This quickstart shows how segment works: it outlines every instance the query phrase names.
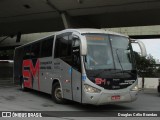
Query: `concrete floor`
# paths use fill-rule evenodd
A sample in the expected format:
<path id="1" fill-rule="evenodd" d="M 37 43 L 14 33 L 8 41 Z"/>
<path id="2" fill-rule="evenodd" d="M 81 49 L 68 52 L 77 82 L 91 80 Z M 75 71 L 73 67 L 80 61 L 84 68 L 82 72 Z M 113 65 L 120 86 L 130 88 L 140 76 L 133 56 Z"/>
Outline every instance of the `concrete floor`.
<path id="1" fill-rule="evenodd" d="M 71 103 L 62 105 L 63 104 L 57 104 L 53 102 L 50 95 L 43 93 L 31 90 L 24 92 L 20 90 L 19 86 L 10 86 L 6 87 L 0 87 L 0 111 L 63 111 L 59 114 L 62 114 L 68 111 L 71 112 L 71 111 L 76 114 L 76 113 L 72 111 L 85 111 L 83 112 L 95 110 L 102 111 L 104 112 L 103 113 L 99 113 L 102 115 L 107 113 L 103 111 L 116 111 L 122 112 L 125 111 L 160 111 L 160 97 L 156 90 L 146 90 L 140 91 L 139 96 L 139 97 L 135 102 L 129 103 L 106 105 L 100 106 L 86 105 L 82 105 L 78 103 L 72 102 Z M 92 116 L 90 116 L 85 119 L 89 120 L 92 119 Z M 82 117 L 74 117 L 74 119 L 82 119 Z M 51 116 L 52 113 L 48 113 L 48 116 Z M 57 117 L 57 119 L 60 119 L 60 117 Z M 99 115 L 100 114 L 98 113 L 95 114 Z M 97 119 L 96 117 L 93 119 Z M 102 120 L 104 119 L 102 118 L 101 118 Z"/>

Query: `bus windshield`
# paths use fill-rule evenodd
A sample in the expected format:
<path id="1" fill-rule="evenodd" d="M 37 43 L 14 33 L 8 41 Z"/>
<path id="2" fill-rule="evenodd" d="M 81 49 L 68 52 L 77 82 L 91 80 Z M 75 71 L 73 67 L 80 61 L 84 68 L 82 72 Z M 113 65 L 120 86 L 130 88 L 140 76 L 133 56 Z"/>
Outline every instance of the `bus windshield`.
<path id="1" fill-rule="evenodd" d="M 84 34 L 86 38 L 87 42 L 87 54 L 85 58 L 85 64 L 86 70 L 90 70 L 107 69 L 114 69 L 123 70 L 130 70 L 134 69 L 132 57 L 132 49 L 128 38 L 126 37 L 116 35 L 98 34 Z"/>

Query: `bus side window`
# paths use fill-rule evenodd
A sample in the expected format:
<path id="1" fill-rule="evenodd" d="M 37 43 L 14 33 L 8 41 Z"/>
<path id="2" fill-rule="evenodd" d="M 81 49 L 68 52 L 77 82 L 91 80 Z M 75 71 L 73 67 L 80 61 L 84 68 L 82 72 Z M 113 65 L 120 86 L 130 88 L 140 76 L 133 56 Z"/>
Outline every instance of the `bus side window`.
<path id="1" fill-rule="evenodd" d="M 52 37 L 50 38 L 48 38 L 42 41 L 41 46 L 41 56 L 39 57 L 51 57 L 52 55 L 53 44 L 54 38 Z"/>
<path id="2" fill-rule="evenodd" d="M 71 42 L 69 42 L 69 40 L 68 35 L 64 35 L 66 36 L 59 36 L 57 37 L 55 47 L 56 47 L 55 50 L 55 58 L 60 58 L 64 57 L 71 56 Z"/>
<path id="3" fill-rule="evenodd" d="M 72 64 L 71 51 L 72 43 L 70 39 L 69 38 L 69 33 L 65 33 L 65 34 L 58 35 L 56 39 L 55 48 L 55 52 L 54 57 L 56 58 L 60 58 L 64 61 L 70 65 Z"/>
<path id="4" fill-rule="evenodd" d="M 38 42 L 33 44 L 32 43 L 31 50 L 31 58 L 39 58 L 40 54 L 40 42 Z"/>
<path id="5" fill-rule="evenodd" d="M 23 59 L 30 59 L 30 55 L 31 45 L 27 45 L 29 46 L 25 46 L 24 49 L 24 54 Z"/>

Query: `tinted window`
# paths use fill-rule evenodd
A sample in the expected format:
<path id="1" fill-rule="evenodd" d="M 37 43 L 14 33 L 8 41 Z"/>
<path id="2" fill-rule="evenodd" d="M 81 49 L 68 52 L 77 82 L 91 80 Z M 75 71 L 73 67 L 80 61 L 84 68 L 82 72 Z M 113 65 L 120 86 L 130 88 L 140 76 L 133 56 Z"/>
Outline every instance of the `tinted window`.
<path id="1" fill-rule="evenodd" d="M 31 58 L 38 58 L 40 55 L 40 42 L 38 42 L 33 44 L 32 43 L 31 50 Z"/>
<path id="2" fill-rule="evenodd" d="M 133 69 L 132 58 L 131 53 L 132 51 L 130 43 L 128 38 L 126 37 L 118 36 L 114 35 L 110 35 L 111 44 L 113 49 L 113 55 L 116 69 L 130 70 Z"/>
<path id="3" fill-rule="evenodd" d="M 69 37 L 66 33 L 65 35 L 61 35 L 57 36 L 55 47 L 55 58 L 59 58 L 64 57 L 71 56 L 71 52 L 72 44 L 71 38 L 70 40 Z"/>
<path id="4" fill-rule="evenodd" d="M 52 54 L 53 42 L 54 38 L 52 37 L 53 38 L 48 38 L 42 41 L 41 50 L 41 57 L 48 57 L 52 56 Z"/>
<path id="5" fill-rule="evenodd" d="M 31 45 L 28 45 L 24 47 L 24 54 L 23 59 L 30 59 L 30 53 Z"/>

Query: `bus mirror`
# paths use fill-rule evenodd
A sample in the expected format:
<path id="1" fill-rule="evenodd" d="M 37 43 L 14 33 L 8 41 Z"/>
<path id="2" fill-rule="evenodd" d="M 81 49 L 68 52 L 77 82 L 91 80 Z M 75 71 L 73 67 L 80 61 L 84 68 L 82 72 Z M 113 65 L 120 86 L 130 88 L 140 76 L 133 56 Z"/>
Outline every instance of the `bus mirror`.
<path id="1" fill-rule="evenodd" d="M 72 38 L 73 40 L 72 45 L 73 47 L 77 47 L 80 46 L 80 40 L 78 36 L 73 36 Z"/>
<path id="2" fill-rule="evenodd" d="M 76 35 L 72 35 L 72 39 L 75 40 L 79 39 L 80 38 Z"/>
<path id="3" fill-rule="evenodd" d="M 85 36 L 81 36 L 81 55 L 85 56 L 86 54 L 87 56 L 87 46 L 86 37 Z"/>
<path id="4" fill-rule="evenodd" d="M 134 39 L 131 39 L 131 43 L 137 43 L 139 46 L 141 51 L 141 55 L 142 57 L 146 57 L 147 55 L 146 48 L 143 42 L 142 41 L 138 41 Z"/>
<path id="5" fill-rule="evenodd" d="M 73 33 L 72 36 L 72 38 L 74 42 L 72 43 L 76 43 L 76 40 L 78 42 L 79 40 L 80 50 L 81 55 L 86 55 L 87 53 L 87 47 L 86 38 L 84 36 L 80 36 L 75 33 Z M 78 44 L 75 45 L 78 46 Z M 73 46 L 74 46 L 74 45 L 73 44 Z"/>

